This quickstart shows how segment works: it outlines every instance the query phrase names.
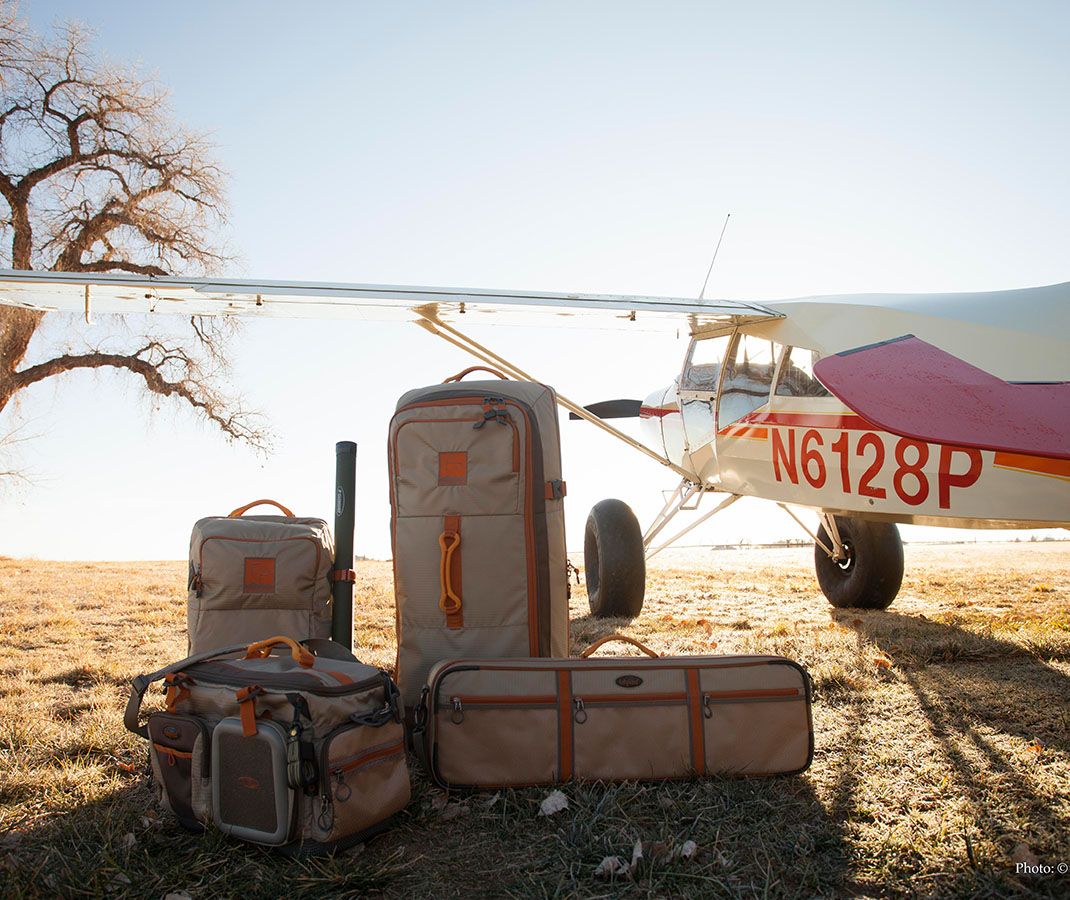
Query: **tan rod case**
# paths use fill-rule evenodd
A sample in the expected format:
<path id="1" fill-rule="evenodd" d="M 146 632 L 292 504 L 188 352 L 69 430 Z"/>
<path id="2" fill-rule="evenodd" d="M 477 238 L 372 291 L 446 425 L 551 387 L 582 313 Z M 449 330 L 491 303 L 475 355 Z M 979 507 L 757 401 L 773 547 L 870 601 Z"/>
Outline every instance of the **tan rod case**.
<path id="1" fill-rule="evenodd" d="M 633 640 L 614 635 L 589 647 L 585 656 L 609 639 L 622 639 L 641 647 L 649 658 L 625 657 L 562 659 L 460 659 L 443 661 L 432 667 L 416 718 L 415 743 L 433 779 L 443 787 L 498 787 L 559 784 L 571 780 L 656 780 L 719 775 L 766 775 L 803 772 L 812 760 L 811 678 L 800 665 L 780 656 L 705 656 L 659 657 Z"/>

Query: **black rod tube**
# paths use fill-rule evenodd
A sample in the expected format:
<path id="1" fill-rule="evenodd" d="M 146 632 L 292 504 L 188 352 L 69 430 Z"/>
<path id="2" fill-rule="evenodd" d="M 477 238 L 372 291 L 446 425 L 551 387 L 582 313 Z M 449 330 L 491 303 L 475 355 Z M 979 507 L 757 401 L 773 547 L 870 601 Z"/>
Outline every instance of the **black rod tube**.
<path id="1" fill-rule="evenodd" d="M 354 505 L 357 445 L 349 440 L 336 443 L 336 474 L 334 535 L 336 544 L 335 568 L 340 575 L 354 567 L 354 540 L 355 520 Z M 331 636 L 333 640 L 350 650 L 353 646 L 353 582 L 344 577 L 338 577 L 333 583 L 332 591 L 333 603 Z"/>

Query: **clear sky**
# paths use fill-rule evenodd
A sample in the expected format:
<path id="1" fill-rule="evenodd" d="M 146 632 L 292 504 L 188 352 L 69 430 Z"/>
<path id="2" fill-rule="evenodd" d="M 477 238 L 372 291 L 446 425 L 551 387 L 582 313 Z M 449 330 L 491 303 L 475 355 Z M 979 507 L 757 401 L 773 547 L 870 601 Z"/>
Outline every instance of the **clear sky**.
<path id="1" fill-rule="evenodd" d="M 100 50 L 116 62 L 135 62 L 171 89 L 176 118 L 211 133 L 230 178 L 229 242 L 240 255 L 229 273 L 251 277 L 696 296 L 725 214 L 733 216 L 707 295 L 755 300 L 833 292 L 986 290 L 1070 281 L 1070 115 L 1070 5 L 1059 2 L 836 3 L 586 2 L 327 3 L 229 2 L 166 4 L 24 0 L 23 11 L 40 28 L 74 16 L 95 30 Z M 234 385 L 270 416 L 279 447 L 267 460 L 231 446 L 179 408 L 154 408 L 122 374 L 76 374 L 26 391 L 17 418 L 34 438 L 22 454 L 38 481 L 19 493 L 0 496 L 0 553 L 48 558 L 182 558 L 193 521 L 262 496 L 276 497 L 303 514 L 330 517 L 335 440 L 359 442 L 357 551 L 375 557 L 389 554 L 385 440 L 395 399 L 410 387 L 436 382 L 469 363 L 460 352 L 408 326 L 275 321 L 249 324 L 236 347 Z M 687 343 L 681 338 L 495 329 L 477 333 L 525 368 L 581 401 L 646 395 L 673 379 Z M 564 423 L 569 547 L 580 547 L 587 509 L 601 497 L 620 496 L 648 520 L 673 476 L 581 423 Z M 696 541 L 766 540 L 800 535 L 779 509 L 745 500 L 693 536 Z M 82 324 L 56 315 L 50 334 L 77 341 Z M 945 533 L 908 528 L 911 539 L 938 539 Z"/>

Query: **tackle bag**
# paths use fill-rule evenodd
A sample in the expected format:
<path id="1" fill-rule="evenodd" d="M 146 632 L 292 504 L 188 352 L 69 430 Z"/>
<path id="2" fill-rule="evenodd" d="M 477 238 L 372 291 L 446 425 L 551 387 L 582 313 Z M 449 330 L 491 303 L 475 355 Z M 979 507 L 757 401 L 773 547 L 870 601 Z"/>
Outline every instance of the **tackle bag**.
<path id="1" fill-rule="evenodd" d="M 810 765 L 813 749 L 810 676 L 800 665 L 779 656 L 696 656 L 660 657 L 631 638 L 613 634 L 591 645 L 579 659 L 467 659 L 442 661 L 432 668 L 415 717 L 414 742 L 428 772 L 440 786 L 493 788 L 557 784 L 573 780 L 657 780 L 719 775 L 766 775 L 801 772 Z M 585 658 L 608 640 L 622 640 L 641 648 L 649 657 Z"/>
<path id="2" fill-rule="evenodd" d="M 258 500 L 232 511 L 230 515 L 203 518 L 194 525 L 190 545 L 187 614 L 189 653 L 194 654 L 225 646 L 256 641 L 275 634 L 290 634 L 301 638 L 329 638 L 331 625 L 331 581 L 334 564 L 334 546 L 330 528 L 323 519 L 295 517 L 288 508 L 272 500 Z M 277 506 L 283 515 L 244 515 L 250 508 L 264 503 Z"/>
<path id="3" fill-rule="evenodd" d="M 388 447 L 398 648 L 397 678 L 407 707 L 416 702 L 432 665 L 442 659 L 474 655 L 484 657 L 548 657 L 568 654 L 568 591 L 559 428 L 554 390 L 541 384 L 509 380 L 490 369 L 501 380 L 461 381 L 475 366 L 438 385 L 410 391 L 401 397 L 390 426 Z"/>
<path id="4" fill-rule="evenodd" d="M 294 640 L 279 636 L 246 646 L 234 646 L 192 656 L 153 673 L 135 678 L 124 718 L 125 727 L 149 740 L 150 763 L 158 799 L 188 829 L 199 831 L 210 824 L 235 837 L 302 855 L 327 852 L 353 844 L 384 828 L 386 820 L 409 802 L 410 788 L 398 691 L 387 673 L 356 661 L 348 651 L 329 641 L 309 641 L 315 647 L 326 645 L 333 656 L 315 655 Z M 138 722 L 142 698 L 149 685 L 163 678 L 166 684 L 165 711 L 152 713 L 144 726 Z M 281 648 L 286 655 L 270 655 Z"/>

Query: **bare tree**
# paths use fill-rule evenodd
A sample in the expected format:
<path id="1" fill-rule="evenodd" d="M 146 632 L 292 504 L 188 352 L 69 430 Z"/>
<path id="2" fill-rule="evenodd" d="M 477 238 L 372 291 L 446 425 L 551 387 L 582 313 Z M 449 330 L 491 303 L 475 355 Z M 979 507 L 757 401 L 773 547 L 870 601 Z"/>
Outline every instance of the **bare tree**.
<path id="1" fill-rule="evenodd" d="M 102 63 L 91 54 L 87 34 L 78 25 L 69 25 L 52 41 L 33 34 L 18 16 L 12 0 L 0 0 L 0 199 L 0 263 L 16 268 L 95 273 L 120 271 L 145 275 L 196 274 L 215 270 L 226 258 L 211 239 L 225 219 L 223 173 L 213 160 L 206 139 L 172 122 L 163 89 L 133 72 Z M 259 416 L 226 391 L 226 339 L 233 329 L 228 320 L 191 318 L 187 333 L 132 336 L 122 349 L 94 344 L 33 353 L 42 359 L 28 360 L 32 337 L 40 333 L 44 313 L 0 305 L 0 412 L 25 388 L 62 374 L 85 369 L 119 369 L 136 376 L 149 394 L 181 400 L 228 437 L 265 450 L 269 439 Z"/>

